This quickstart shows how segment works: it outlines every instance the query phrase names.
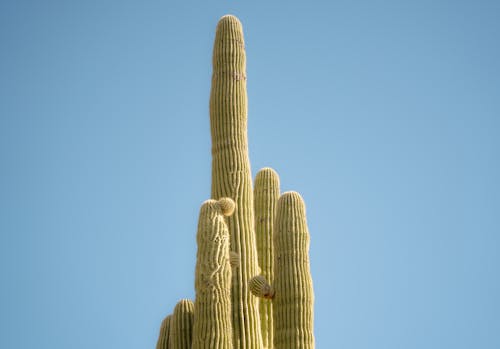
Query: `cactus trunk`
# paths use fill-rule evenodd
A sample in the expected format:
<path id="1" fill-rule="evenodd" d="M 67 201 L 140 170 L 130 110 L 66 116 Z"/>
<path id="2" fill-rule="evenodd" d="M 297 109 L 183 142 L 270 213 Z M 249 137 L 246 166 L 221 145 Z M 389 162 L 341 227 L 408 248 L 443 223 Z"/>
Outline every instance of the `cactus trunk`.
<path id="1" fill-rule="evenodd" d="M 262 343 L 257 301 L 248 291 L 248 280 L 257 273 L 257 261 L 256 244 L 254 232 L 253 199 L 250 165 L 248 154 L 247 126 L 246 60 L 243 34 L 241 24 L 235 16 L 223 16 L 219 22 L 216 31 L 213 56 L 213 70 L 210 100 L 210 113 L 212 144 L 212 198 L 231 197 L 236 203 L 236 210 L 234 215 L 228 219 L 231 250 L 240 255 L 240 266 L 233 271 L 232 284 L 232 319 L 234 348 L 243 349 L 262 349 Z"/>

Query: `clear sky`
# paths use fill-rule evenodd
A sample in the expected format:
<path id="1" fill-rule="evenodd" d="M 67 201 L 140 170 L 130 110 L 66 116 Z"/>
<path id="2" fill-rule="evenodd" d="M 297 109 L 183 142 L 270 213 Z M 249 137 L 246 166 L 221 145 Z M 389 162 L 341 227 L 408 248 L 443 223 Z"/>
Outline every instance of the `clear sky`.
<path id="1" fill-rule="evenodd" d="M 95 348 L 154 348 L 161 320 L 180 298 L 194 297 L 195 236 L 199 205 L 210 196 L 210 141 L 208 115 L 212 45 L 216 23 L 224 13 L 238 15 L 245 29 L 248 71 L 250 157 L 253 172 L 270 165 L 280 173 L 283 190 L 299 190 L 307 203 L 315 297 L 315 331 L 317 348 L 368 349 L 499 349 L 500 341 L 500 1 L 421 0 L 323 1 L 140 1 L 122 0 L 48 1 L 5 0 L 0 3 L 0 348 Z"/>

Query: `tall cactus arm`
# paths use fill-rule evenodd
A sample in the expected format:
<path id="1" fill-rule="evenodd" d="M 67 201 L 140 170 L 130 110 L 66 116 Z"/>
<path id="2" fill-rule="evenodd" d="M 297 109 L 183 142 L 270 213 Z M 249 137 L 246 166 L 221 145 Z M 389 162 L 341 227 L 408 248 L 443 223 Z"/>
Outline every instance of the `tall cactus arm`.
<path id="1" fill-rule="evenodd" d="M 198 247 L 195 280 L 196 297 L 194 307 L 194 315 L 195 321 L 193 331 L 192 349 L 232 349 L 231 300 L 231 267 L 229 259 L 229 232 L 223 217 L 234 213 L 235 205 L 231 199 L 221 199 L 220 201 L 208 200 L 201 206 L 198 224 L 197 239 Z"/>
<path id="2" fill-rule="evenodd" d="M 194 308 L 194 305 L 192 301 L 187 299 L 182 299 L 176 304 L 171 322 L 170 348 L 175 349 L 191 349 Z"/>
<path id="3" fill-rule="evenodd" d="M 275 254 L 274 271 L 274 283 L 275 293 L 273 301 L 274 322 L 274 349 L 314 349 L 313 323 L 313 305 L 314 301 L 312 281 L 310 272 L 309 251 L 310 239 L 306 221 L 305 205 L 301 196 L 295 192 L 286 192 L 279 198 L 274 227 L 274 250 Z"/>
<path id="4" fill-rule="evenodd" d="M 273 280 L 273 260 L 274 256 L 273 251 L 273 223 L 276 206 L 280 193 L 280 186 L 278 174 L 272 168 L 263 168 L 257 173 L 254 183 L 254 202 L 255 224 L 259 267 L 264 280 Z M 261 324 L 261 328 L 264 348 L 273 348 L 273 322 L 272 303 L 269 298 L 265 296 L 259 300 L 259 309 Z M 255 279 L 253 283 L 255 287 L 262 286 L 261 279 Z M 260 290 L 265 293 L 270 290 Z M 250 287 L 253 287 L 251 282 Z"/>
<path id="5" fill-rule="evenodd" d="M 247 123 L 246 59 L 242 26 L 236 17 L 228 15 L 221 18 L 217 26 L 213 54 L 213 70 L 210 100 L 210 115 L 212 146 L 212 190 L 211 197 L 216 200 L 222 197 L 230 197 L 236 202 L 235 214 L 227 220 L 230 236 L 230 249 L 240 256 L 240 266 L 233 269 L 232 284 L 232 308 L 233 342 L 234 347 L 240 349 L 262 349 L 262 342 L 257 301 L 248 291 L 248 280 L 257 273 L 258 266 L 254 231 L 253 196 L 250 166 L 248 154 Z"/>
<path id="6" fill-rule="evenodd" d="M 170 334 L 171 330 L 170 327 L 172 315 L 168 315 L 162 322 L 160 329 L 160 332 L 156 347 L 156 349 L 169 349 L 170 347 Z"/>

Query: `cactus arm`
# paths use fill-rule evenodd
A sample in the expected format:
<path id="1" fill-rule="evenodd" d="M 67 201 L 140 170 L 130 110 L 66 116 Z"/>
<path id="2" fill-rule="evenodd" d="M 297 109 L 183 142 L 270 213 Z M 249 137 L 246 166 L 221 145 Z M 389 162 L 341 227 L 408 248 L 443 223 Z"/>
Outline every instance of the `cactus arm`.
<path id="1" fill-rule="evenodd" d="M 231 215 L 234 211 L 234 202 L 229 199 L 222 199 L 218 201 L 212 200 L 205 201 L 200 210 L 198 225 L 197 240 L 198 247 L 195 280 L 196 297 L 194 307 L 194 319 L 192 349 L 232 349 L 231 302 L 231 268 L 229 260 L 229 232 L 223 217 Z"/>
<path id="2" fill-rule="evenodd" d="M 273 223 L 276 205 L 280 194 L 280 186 L 278 174 L 272 168 L 263 168 L 256 175 L 254 185 L 254 199 L 255 227 L 259 266 L 264 280 L 273 280 Z M 264 348 L 273 348 L 273 326 L 272 321 L 273 317 L 272 303 L 268 297 L 259 298 L 259 309 L 263 344 Z M 257 279 L 253 281 L 256 288 L 261 283 L 255 284 L 255 282 L 263 280 Z M 253 284 L 250 284 L 251 289 Z"/>
<path id="3" fill-rule="evenodd" d="M 172 315 L 168 315 L 162 322 L 160 329 L 160 332 L 156 347 L 156 349 L 169 349 L 170 347 L 170 331 L 171 333 L 170 327 Z"/>
<path id="4" fill-rule="evenodd" d="M 275 254 L 274 271 L 274 283 L 275 293 L 273 301 L 274 322 L 274 349 L 314 349 L 313 323 L 313 306 L 314 300 L 309 258 L 309 247 L 310 239 L 306 221 L 305 207 L 302 197 L 297 192 L 288 192 L 279 197 L 274 226 L 274 250 Z"/>
<path id="5" fill-rule="evenodd" d="M 171 322 L 170 348 L 177 349 L 191 349 L 192 335 L 193 321 L 194 309 L 194 305 L 192 301 L 186 299 L 182 299 L 176 304 Z"/>
<path id="6" fill-rule="evenodd" d="M 210 117 L 212 144 L 212 198 L 230 197 L 237 203 L 234 215 L 227 219 L 230 236 L 230 249 L 240 255 L 240 266 L 233 270 L 231 295 L 232 303 L 233 345 L 239 349 L 262 349 L 262 342 L 257 301 L 248 291 L 248 279 L 257 274 L 258 266 L 254 231 L 253 198 L 250 165 L 248 154 L 247 127 L 246 60 L 242 27 L 237 17 L 228 15 L 221 18 L 217 26 L 214 47 L 212 84 L 210 98 Z"/>

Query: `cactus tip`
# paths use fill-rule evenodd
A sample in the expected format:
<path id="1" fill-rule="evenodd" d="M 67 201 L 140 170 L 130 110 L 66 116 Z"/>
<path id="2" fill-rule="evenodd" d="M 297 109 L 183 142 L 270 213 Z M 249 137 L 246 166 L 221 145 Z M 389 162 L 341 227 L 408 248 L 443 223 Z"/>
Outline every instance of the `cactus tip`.
<path id="1" fill-rule="evenodd" d="M 273 168 L 269 167 L 264 167 L 259 170 L 259 173 L 266 173 L 272 175 L 277 176 L 277 173 Z"/>
<path id="2" fill-rule="evenodd" d="M 298 192 L 294 191 L 288 191 L 283 193 L 280 197 L 278 201 L 278 204 L 283 203 L 293 204 L 297 205 L 304 206 L 304 201 L 302 197 Z"/>
<path id="3" fill-rule="evenodd" d="M 236 22 L 240 24 L 241 26 L 241 23 L 238 18 L 234 15 L 230 14 L 225 14 L 227 15 L 223 15 L 219 20 L 219 23 L 226 22 Z"/>
<path id="4" fill-rule="evenodd" d="M 301 195 L 298 192 L 294 191 L 286 191 L 288 192 L 284 192 L 282 195 L 283 198 L 288 198 L 298 200 L 303 200 Z"/>
<path id="5" fill-rule="evenodd" d="M 228 14 L 221 17 L 217 25 L 216 31 L 221 35 L 227 35 L 232 32 L 233 39 L 237 39 L 243 41 L 243 29 L 242 25 L 240 21 L 236 16 Z"/>

